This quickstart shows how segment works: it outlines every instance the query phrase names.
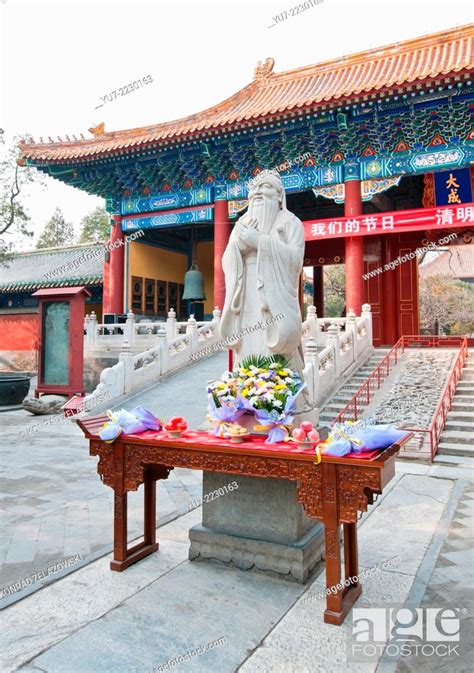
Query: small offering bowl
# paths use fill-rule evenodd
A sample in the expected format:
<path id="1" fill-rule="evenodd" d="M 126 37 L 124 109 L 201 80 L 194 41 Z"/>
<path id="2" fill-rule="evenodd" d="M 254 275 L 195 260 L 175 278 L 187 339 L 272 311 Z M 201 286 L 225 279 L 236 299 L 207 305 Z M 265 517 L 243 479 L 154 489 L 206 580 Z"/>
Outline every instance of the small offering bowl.
<path id="1" fill-rule="evenodd" d="M 230 442 L 233 443 L 241 443 L 245 441 L 245 439 L 249 436 L 249 432 L 244 434 L 236 435 L 229 435 Z"/>

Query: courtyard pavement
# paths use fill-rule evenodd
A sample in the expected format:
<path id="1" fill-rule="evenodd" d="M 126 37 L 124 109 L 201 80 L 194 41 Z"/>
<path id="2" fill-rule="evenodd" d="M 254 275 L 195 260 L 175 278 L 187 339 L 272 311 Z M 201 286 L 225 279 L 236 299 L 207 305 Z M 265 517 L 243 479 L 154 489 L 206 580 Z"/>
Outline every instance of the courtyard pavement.
<path id="1" fill-rule="evenodd" d="M 244 571 L 222 564 L 188 562 L 188 528 L 200 522 L 200 509 L 194 510 L 159 529 L 160 551 L 119 574 L 108 571 L 110 556 L 103 557 L 16 603 L 3 612 L 3 628 L 0 634 L 0 647 L 3 654 L 2 672 L 47 673 L 141 673 L 167 670 L 226 673 L 362 673 L 430 670 L 463 673 L 471 670 L 472 629 L 468 629 L 474 609 L 472 582 L 473 558 L 467 547 L 472 540 L 473 484 L 462 479 L 429 476 L 429 466 L 398 462 L 396 476 L 359 524 L 359 548 L 361 571 L 376 568 L 371 577 L 362 579 L 363 593 L 355 608 L 380 608 L 422 605 L 437 608 L 453 607 L 460 620 L 460 638 L 455 655 L 425 659 L 407 657 L 351 661 L 354 609 L 340 628 L 323 623 L 324 571 L 320 565 L 306 586 L 253 571 Z M 173 661 L 189 653 L 188 661 Z M 379 637 L 380 649 L 386 639 Z"/>
<path id="2" fill-rule="evenodd" d="M 0 506 L 2 523 L 0 534 L 0 608 L 5 606 L 58 577 L 112 550 L 113 490 L 103 486 L 96 472 L 97 458 L 89 456 L 88 443 L 75 423 L 58 415 L 34 416 L 21 409 L 16 411 L 0 413 L 1 473 L 0 482 Z M 191 366 L 184 371 L 127 401 L 126 408 L 141 404 L 163 418 L 180 413 L 186 417 L 191 427 L 196 427 L 203 422 L 206 412 L 205 380 L 220 376 L 227 366 L 227 353 L 221 353 Z M 174 469 L 167 480 L 162 480 L 157 483 L 158 524 L 162 525 L 174 518 L 189 511 L 191 502 L 202 493 L 202 477 L 200 472 L 186 469 Z M 143 533 L 143 486 L 138 491 L 129 495 L 129 539 L 134 540 Z M 69 568 L 56 570 L 55 564 L 62 564 L 66 559 L 71 560 Z M 22 433 L 37 425 L 39 430 L 22 439 Z M 23 580 L 23 586 L 13 586 Z"/>
<path id="3" fill-rule="evenodd" d="M 19 411 L 0 414 L 3 449 L 2 470 L 6 476 L 1 492 L 3 569 L 2 629 L 0 633 L 0 672 L 91 673 L 176 671 L 230 673 L 406 673 L 429 670 L 462 673 L 472 670 L 472 617 L 474 609 L 473 580 L 474 557 L 472 551 L 474 487 L 472 470 L 398 460 L 396 476 L 359 523 L 359 552 L 361 571 L 376 568 L 372 575 L 362 579 L 363 592 L 356 609 L 413 607 L 452 608 L 461 625 L 457 652 L 448 658 L 423 655 L 383 657 L 382 652 L 388 633 L 380 641 L 377 656 L 353 661 L 355 610 L 350 613 L 340 628 L 323 623 L 325 576 L 321 563 L 306 585 L 222 564 L 188 561 L 188 529 L 201 521 L 201 508 L 189 510 L 189 502 L 201 494 L 200 473 L 177 469 L 158 486 L 159 551 L 121 573 L 110 572 L 112 537 L 112 490 L 104 487 L 96 473 L 96 458 L 89 457 L 87 443 L 75 424 L 62 420 L 22 441 L 18 432 L 45 420 Z M 181 412 L 195 428 L 205 417 L 204 381 L 217 377 L 227 366 L 224 352 L 196 365 L 126 402 L 127 409 L 138 403 L 165 417 Z M 141 493 L 130 496 L 130 540 L 141 534 Z M 55 569 L 33 583 L 12 591 L 11 586 L 49 568 Z M 186 661 L 175 660 L 191 652 Z"/>

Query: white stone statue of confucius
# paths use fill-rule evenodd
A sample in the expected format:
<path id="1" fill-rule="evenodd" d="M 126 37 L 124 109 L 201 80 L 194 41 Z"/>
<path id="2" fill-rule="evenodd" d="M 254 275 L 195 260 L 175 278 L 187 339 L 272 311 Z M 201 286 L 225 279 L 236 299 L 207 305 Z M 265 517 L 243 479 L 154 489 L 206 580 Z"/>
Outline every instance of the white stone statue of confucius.
<path id="1" fill-rule="evenodd" d="M 302 325 L 299 297 L 300 278 L 303 266 L 304 252 L 304 229 L 301 220 L 287 209 L 285 192 L 279 174 L 275 171 L 263 171 L 249 182 L 249 210 L 236 222 L 222 259 L 226 285 L 226 297 L 220 327 L 222 337 L 226 338 L 234 352 L 234 365 L 249 355 L 263 355 L 280 354 L 289 359 L 293 370 L 297 371 L 303 380 Z M 310 410 L 306 393 L 299 396 L 297 408 L 299 413 Z"/>

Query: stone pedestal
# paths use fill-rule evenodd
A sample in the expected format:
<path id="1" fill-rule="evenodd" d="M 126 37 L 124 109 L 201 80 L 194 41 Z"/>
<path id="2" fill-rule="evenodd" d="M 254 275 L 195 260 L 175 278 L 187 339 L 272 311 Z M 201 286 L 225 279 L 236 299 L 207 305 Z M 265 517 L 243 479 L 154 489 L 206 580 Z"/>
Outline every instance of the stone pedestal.
<path id="1" fill-rule="evenodd" d="M 307 517 L 297 498 L 297 482 L 268 478 L 264 479 L 205 472 L 203 476 L 203 495 L 207 495 L 208 502 L 203 502 L 203 518 L 202 525 L 195 526 L 188 532 L 191 543 L 189 554 L 191 560 L 215 560 L 233 564 L 243 570 L 255 569 L 271 572 L 304 583 L 313 569 L 322 558 L 324 546 L 323 525 Z M 238 488 L 217 496 L 217 490 L 236 481 Z"/>

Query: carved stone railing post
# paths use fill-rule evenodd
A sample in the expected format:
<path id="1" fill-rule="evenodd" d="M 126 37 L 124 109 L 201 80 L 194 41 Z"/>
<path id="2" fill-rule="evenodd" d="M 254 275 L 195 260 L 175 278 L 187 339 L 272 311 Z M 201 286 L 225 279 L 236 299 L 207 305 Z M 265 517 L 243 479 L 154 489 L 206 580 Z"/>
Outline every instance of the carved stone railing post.
<path id="1" fill-rule="evenodd" d="M 195 353 L 198 349 L 198 338 L 197 323 L 195 319 L 193 314 L 191 314 L 188 321 L 186 328 L 186 334 L 190 336 L 190 352 L 191 354 Z"/>
<path id="2" fill-rule="evenodd" d="M 90 338 L 88 346 L 91 348 L 95 347 L 97 343 L 97 334 L 98 328 L 97 323 L 97 319 L 96 315 L 94 311 L 92 311 L 89 317 Z"/>
<path id="3" fill-rule="evenodd" d="M 354 309 L 350 308 L 347 313 L 346 322 L 346 333 L 352 332 L 352 357 L 354 361 L 357 359 L 357 319 Z"/>
<path id="4" fill-rule="evenodd" d="M 314 407 L 317 403 L 319 395 L 319 365 L 318 350 L 315 338 L 311 335 L 306 342 L 304 350 L 304 356 L 305 368 L 307 371 L 306 386 L 307 384 L 310 400 Z"/>
<path id="5" fill-rule="evenodd" d="M 124 331 L 124 336 L 130 347 L 133 348 L 134 344 L 135 330 L 135 326 L 134 315 L 132 311 L 128 311 Z"/>
<path id="6" fill-rule="evenodd" d="M 177 337 L 176 314 L 175 309 L 171 308 L 168 313 L 166 324 L 166 333 L 168 341 L 170 341 Z"/>
<path id="7" fill-rule="evenodd" d="M 317 342 L 319 327 L 316 307 L 310 305 L 307 309 L 307 314 L 306 321 L 308 325 L 309 329 L 309 336 L 313 338 Z"/>
<path id="8" fill-rule="evenodd" d="M 123 381 L 123 387 L 124 389 L 122 394 L 131 392 L 133 388 L 133 356 L 129 342 L 124 339 L 119 356 L 119 362 L 123 363 L 124 370 Z"/>
<path id="9" fill-rule="evenodd" d="M 217 307 L 215 307 L 212 314 L 213 314 L 213 322 L 217 325 L 219 325 L 221 317 L 221 312 L 219 308 Z"/>
<path id="10" fill-rule="evenodd" d="M 85 331 L 84 340 L 84 347 L 85 349 L 89 348 L 90 334 L 90 319 L 88 313 L 85 317 L 84 322 L 84 333 Z"/>
<path id="11" fill-rule="evenodd" d="M 327 341 L 328 345 L 332 345 L 334 348 L 334 363 L 335 379 L 337 380 L 340 375 L 340 340 L 339 333 L 340 329 L 338 325 L 334 324 L 331 324 L 328 329 L 327 336 Z"/>
<path id="12" fill-rule="evenodd" d="M 158 331 L 158 342 L 160 346 L 160 375 L 163 375 L 167 373 L 169 368 L 169 341 L 167 335 L 165 327 L 160 327 Z"/>
<path id="13" fill-rule="evenodd" d="M 362 317 L 367 319 L 367 332 L 368 336 L 369 346 L 372 347 L 373 343 L 373 337 L 372 318 L 371 305 L 366 303 L 362 305 Z"/>

